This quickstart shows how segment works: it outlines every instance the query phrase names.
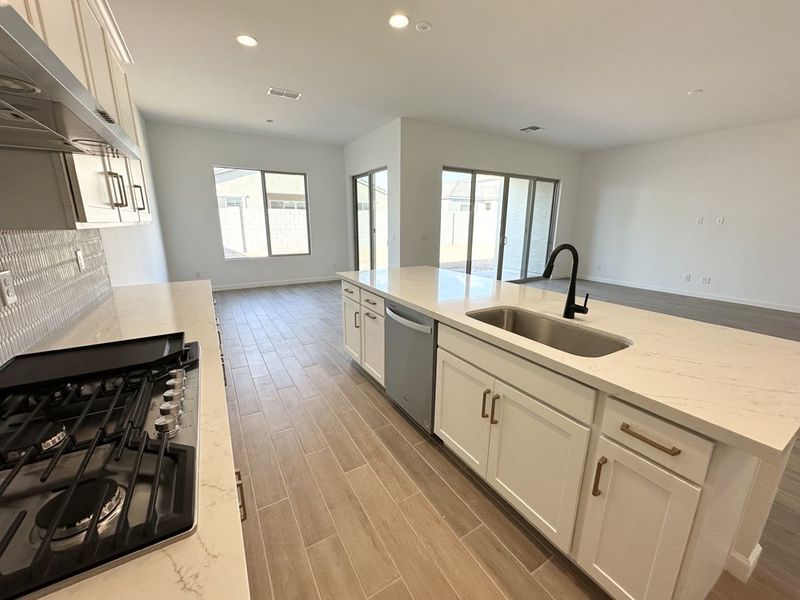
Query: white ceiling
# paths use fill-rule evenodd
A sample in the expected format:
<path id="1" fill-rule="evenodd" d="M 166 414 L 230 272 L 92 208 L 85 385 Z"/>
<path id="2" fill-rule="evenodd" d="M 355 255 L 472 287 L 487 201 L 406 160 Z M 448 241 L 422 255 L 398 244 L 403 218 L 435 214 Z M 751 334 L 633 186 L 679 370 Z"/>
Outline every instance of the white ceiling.
<path id="1" fill-rule="evenodd" d="M 601 148 L 684 135 L 800 114 L 800 2 L 794 0 L 231 0 L 109 0 L 135 60 L 130 70 L 135 99 L 147 116 L 281 136 L 344 143 L 402 115 L 582 149 Z M 386 20 L 396 9 L 408 13 L 413 23 L 406 31 L 390 30 Z M 265 95 L 270 85 L 301 91 L 304 96 L 296 102 Z M 233 38 L 244 31 L 261 41 L 256 48 L 241 47 Z M 517 130 L 532 123 L 546 128 L 538 134 L 520 134 Z M 434 28 L 426 34 L 413 30 L 414 22 L 428 20 Z M 686 90 L 703 88 L 705 93 L 687 97 Z"/>

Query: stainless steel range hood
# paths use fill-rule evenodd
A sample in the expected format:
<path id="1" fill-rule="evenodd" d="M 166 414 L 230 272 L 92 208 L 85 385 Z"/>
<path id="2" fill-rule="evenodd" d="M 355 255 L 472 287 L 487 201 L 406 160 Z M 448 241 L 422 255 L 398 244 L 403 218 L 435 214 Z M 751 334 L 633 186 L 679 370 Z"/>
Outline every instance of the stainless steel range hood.
<path id="1" fill-rule="evenodd" d="M 82 83 L 77 79 L 27 23 L 9 6 L 0 6 L 0 147 L 8 147 L 74 153 L 105 154 L 110 152 L 139 159 L 139 146 L 108 115 Z"/>

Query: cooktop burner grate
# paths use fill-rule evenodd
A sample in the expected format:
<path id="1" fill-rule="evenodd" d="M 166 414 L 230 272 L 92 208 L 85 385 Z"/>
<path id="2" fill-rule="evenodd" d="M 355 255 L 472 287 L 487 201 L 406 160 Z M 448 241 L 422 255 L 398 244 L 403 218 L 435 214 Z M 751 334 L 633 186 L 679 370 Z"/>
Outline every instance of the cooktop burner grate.
<path id="1" fill-rule="evenodd" d="M 151 425 L 174 369 L 193 369 L 197 361 L 197 347 L 194 343 L 177 361 L 156 367 L 80 378 L 51 385 L 45 382 L 17 393 L 12 389 L 0 402 L 0 600 L 17 597 L 135 552 L 194 527 L 196 472 L 194 442 L 156 434 Z"/>

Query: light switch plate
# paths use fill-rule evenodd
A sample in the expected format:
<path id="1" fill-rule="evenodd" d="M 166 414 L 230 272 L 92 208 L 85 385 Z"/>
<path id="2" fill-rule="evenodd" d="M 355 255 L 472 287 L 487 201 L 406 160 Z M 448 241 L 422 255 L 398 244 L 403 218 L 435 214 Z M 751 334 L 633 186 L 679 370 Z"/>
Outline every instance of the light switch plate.
<path id="1" fill-rule="evenodd" d="M 2 301 L 3 306 L 9 306 L 17 302 L 17 296 L 13 284 L 12 274 L 9 270 L 0 272 L 0 298 Z"/>
<path id="2" fill-rule="evenodd" d="M 75 252 L 75 254 L 80 273 L 84 271 L 86 267 L 83 255 L 82 250 L 78 249 Z"/>

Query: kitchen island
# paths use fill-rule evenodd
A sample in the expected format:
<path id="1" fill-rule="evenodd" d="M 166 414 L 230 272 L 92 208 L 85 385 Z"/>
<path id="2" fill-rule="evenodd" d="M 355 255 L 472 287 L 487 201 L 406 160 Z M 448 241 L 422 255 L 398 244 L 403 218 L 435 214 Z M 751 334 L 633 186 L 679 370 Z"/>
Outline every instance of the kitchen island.
<path id="1" fill-rule="evenodd" d="M 47 595 L 52 600 L 78 599 L 83 600 L 154 598 L 220 600 L 249 598 L 249 592 L 227 413 L 225 392 L 210 284 L 206 281 L 132 286 L 114 288 L 110 298 L 62 334 L 35 349 L 42 350 L 115 341 L 179 331 L 185 332 L 185 341 L 198 341 L 200 346 L 200 385 L 199 490 L 196 531 L 191 535 L 102 572 L 88 576 Z"/>
<path id="2" fill-rule="evenodd" d="M 346 344 L 350 321 L 358 325 L 360 312 L 376 314 L 375 304 L 358 306 L 357 298 L 377 296 L 412 308 L 439 321 L 435 421 L 434 431 L 452 451 L 579 566 L 615 597 L 703 598 L 724 568 L 745 580 L 758 561 L 760 536 L 800 423 L 800 343 L 591 300 L 588 313 L 569 323 L 622 337 L 632 345 L 603 357 L 583 357 L 564 352 L 470 317 L 467 312 L 494 307 L 518 308 L 560 321 L 565 300 L 562 294 L 429 267 L 342 273 Z"/>

